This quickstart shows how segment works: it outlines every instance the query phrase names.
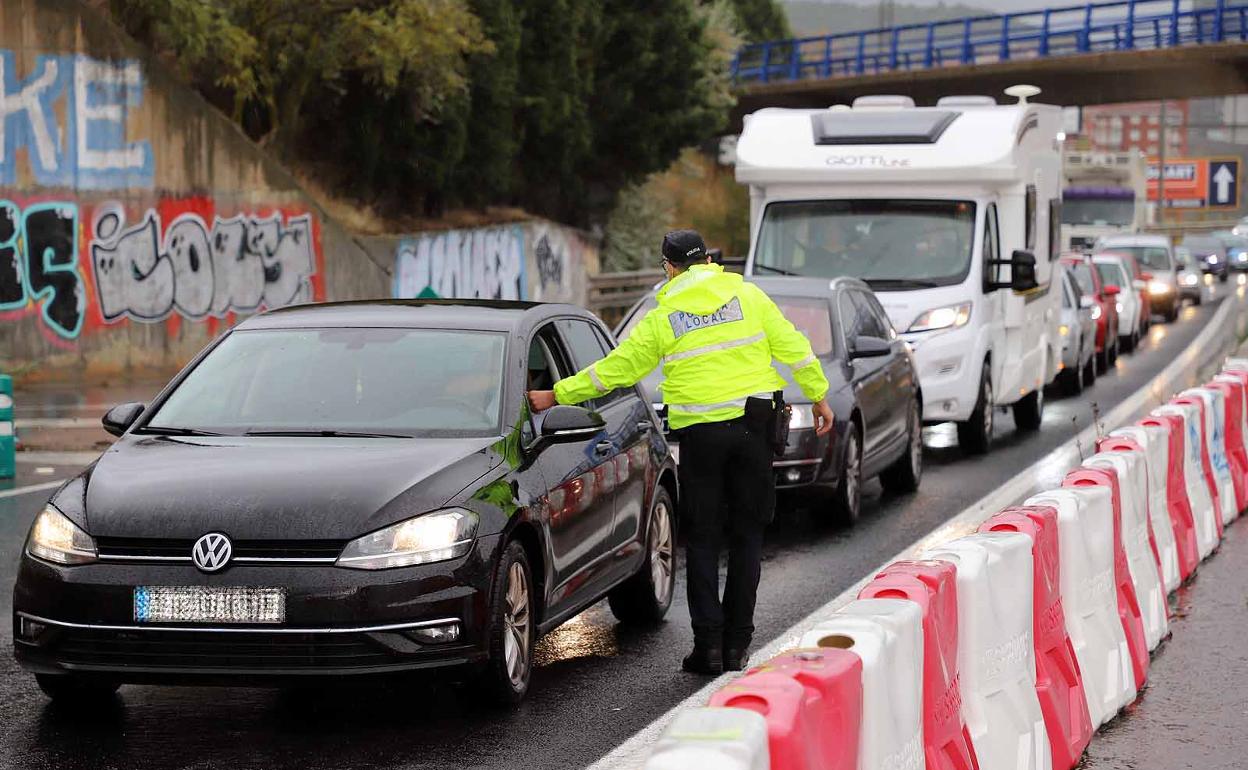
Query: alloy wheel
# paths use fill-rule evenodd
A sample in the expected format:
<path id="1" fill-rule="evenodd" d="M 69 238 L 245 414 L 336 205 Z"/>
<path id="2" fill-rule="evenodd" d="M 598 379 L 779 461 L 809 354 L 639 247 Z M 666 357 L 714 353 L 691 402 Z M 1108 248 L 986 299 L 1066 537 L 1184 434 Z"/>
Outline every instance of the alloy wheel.
<path id="1" fill-rule="evenodd" d="M 848 433 L 848 444 L 846 450 L 847 455 L 845 469 L 846 476 L 845 483 L 845 499 L 851 511 L 856 511 L 859 506 L 861 462 L 861 452 L 856 431 L 851 429 Z"/>
<path id="2" fill-rule="evenodd" d="M 529 663 L 530 632 L 529 591 L 528 579 L 522 564 L 517 562 L 510 565 L 508 572 L 506 597 L 504 649 L 504 655 L 508 675 L 514 687 L 523 687 Z"/>
<path id="3" fill-rule="evenodd" d="M 651 578 L 657 604 L 665 605 L 672 589 L 672 577 L 674 569 L 674 557 L 672 540 L 671 517 L 666 502 L 660 500 L 655 507 L 649 535 Z"/>
<path id="4" fill-rule="evenodd" d="M 984 434 L 990 442 L 993 434 L 994 418 L 994 414 L 993 393 L 990 379 L 985 378 L 982 396 L 984 405 L 983 416 Z"/>
<path id="5" fill-rule="evenodd" d="M 911 466 L 916 479 L 920 477 L 922 468 L 922 437 L 921 433 L 922 427 L 918 405 L 916 403 L 911 405 L 910 440 Z"/>

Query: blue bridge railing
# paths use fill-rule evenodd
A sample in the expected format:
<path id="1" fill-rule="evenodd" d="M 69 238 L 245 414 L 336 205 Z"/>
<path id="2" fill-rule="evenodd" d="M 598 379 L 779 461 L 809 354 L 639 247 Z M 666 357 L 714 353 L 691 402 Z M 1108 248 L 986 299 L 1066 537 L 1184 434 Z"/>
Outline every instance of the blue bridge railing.
<path id="1" fill-rule="evenodd" d="M 741 47 L 734 58 L 732 73 L 738 85 L 747 85 L 1023 60 L 1089 53 L 1157 49 L 1235 41 L 1248 41 L 1248 0 L 1215 0 L 1204 7 L 1192 8 L 1190 0 L 1124 0 L 1011 14 L 971 17 L 947 21 L 759 43 Z"/>

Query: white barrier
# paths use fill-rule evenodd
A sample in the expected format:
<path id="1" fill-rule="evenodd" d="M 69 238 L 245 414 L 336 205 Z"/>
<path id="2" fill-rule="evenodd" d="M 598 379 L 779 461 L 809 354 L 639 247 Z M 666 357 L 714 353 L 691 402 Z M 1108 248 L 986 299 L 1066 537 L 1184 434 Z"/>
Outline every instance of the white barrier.
<path id="1" fill-rule="evenodd" d="M 1176 540 L 1172 522 L 1169 513 L 1166 484 L 1169 457 L 1168 431 L 1162 427 L 1133 425 L 1112 431 L 1109 436 L 1130 439 L 1142 447 L 1145 461 L 1148 513 L 1156 546 L 1163 588 L 1167 594 L 1177 589 L 1181 582 L 1181 574 Z"/>
<path id="2" fill-rule="evenodd" d="M 798 647 L 838 647 L 850 649 L 862 660 L 863 696 L 858 768 L 862 770 L 924 770 L 924 757 L 922 739 L 922 667 L 923 653 L 922 610 L 917 603 L 901 599 L 862 599 L 850 602 L 829 619 L 818 624 L 801 637 Z"/>
<path id="3" fill-rule="evenodd" d="M 1190 395 L 1198 397 L 1204 402 L 1205 432 L 1211 465 L 1219 494 L 1219 499 L 1223 524 L 1230 523 L 1238 514 L 1236 498 L 1225 438 L 1225 425 L 1226 413 L 1225 396 L 1221 391 L 1200 387 L 1183 390 L 1182 395 Z"/>
<path id="4" fill-rule="evenodd" d="M 1025 500 L 1025 505 L 1050 505 L 1058 510 L 1061 571 L 1061 591 L 1068 632 L 1079 664 L 1093 727 L 1106 723 L 1135 698 L 1136 690 L 1130 653 L 1118 611 L 1114 575 L 1114 535 L 1111 490 L 1103 485 L 1052 490 Z"/>
<path id="5" fill-rule="evenodd" d="M 1214 517 L 1220 515 L 1220 511 L 1215 511 L 1204 474 L 1201 453 L 1202 443 L 1198 408 L 1188 404 L 1165 404 L 1153 410 L 1154 415 L 1177 415 L 1184 419 L 1184 459 L 1183 466 L 1186 489 L 1195 524 L 1198 553 L 1203 560 L 1217 547 L 1219 540 L 1217 525 Z"/>
<path id="6" fill-rule="evenodd" d="M 1143 623 L 1146 642 L 1149 650 L 1155 649 L 1169 631 L 1167 598 L 1150 545 L 1146 470 L 1144 459 L 1139 452 L 1125 451 L 1098 452 L 1084 463 L 1082 467 L 1107 469 L 1115 472 L 1119 480 L 1121 503 L 1121 521 L 1120 534 Z"/>
<path id="7" fill-rule="evenodd" d="M 693 768 L 732 770 L 770 770 L 766 719 L 757 713 L 744 709 L 703 707 L 682 711 L 674 718 L 658 741 L 644 766 L 644 770 L 689 770 Z"/>
<path id="8" fill-rule="evenodd" d="M 1035 643 L 1033 636 L 1033 572 L 1030 536 L 1015 532 L 993 532 L 967 536 L 924 552 L 923 558 L 950 561 L 957 565 L 959 667 L 963 712 L 981 768 L 1013 768 L 1017 770 L 1051 770 L 1051 749 L 1036 690 Z"/>

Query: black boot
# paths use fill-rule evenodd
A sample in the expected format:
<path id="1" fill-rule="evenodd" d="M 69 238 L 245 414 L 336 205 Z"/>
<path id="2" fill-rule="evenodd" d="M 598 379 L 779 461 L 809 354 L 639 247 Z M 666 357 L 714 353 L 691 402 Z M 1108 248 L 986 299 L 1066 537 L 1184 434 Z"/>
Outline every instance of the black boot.
<path id="1" fill-rule="evenodd" d="M 688 672 L 705 675 L 719 675 L 723 670 L 723 650 L 718 647 L 704 647 L 695 644 L 693 651 L 682 660 L 682 669 Z"/>
<path id="2" fill-rule="evenodd" d="M 726 646 L 723 653 L 723 671 L 741 671 L 745 670 L 748 664 L 749 656 L 748 645 L 739 646 L 734 645 L 730 646 Z"/>

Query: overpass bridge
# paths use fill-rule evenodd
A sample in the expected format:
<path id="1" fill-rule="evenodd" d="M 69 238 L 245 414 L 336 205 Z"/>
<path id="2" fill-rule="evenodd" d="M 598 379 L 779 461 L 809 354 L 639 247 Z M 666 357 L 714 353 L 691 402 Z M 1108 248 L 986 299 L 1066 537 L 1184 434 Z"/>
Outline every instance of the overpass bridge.
<path id="1" fill-rule="evenodd" d="M 1248 92 L 1248 0 L 1122 0 L 1001 15 L 979 16 L 946 21 L 758 43 L 740 48 L 731 68 L 739 92 L 734 124 L 739 127 L 740 116 L 766 106 L 822 107 L 872 93 L 904 94 L 929 105 L 939 96 L 957 93 L 998 93 L 1009 85 L 1025 82 L 1043 88 L 1043 101 L 1068 106 L 1159 99 L 1225 95 Z"/>

